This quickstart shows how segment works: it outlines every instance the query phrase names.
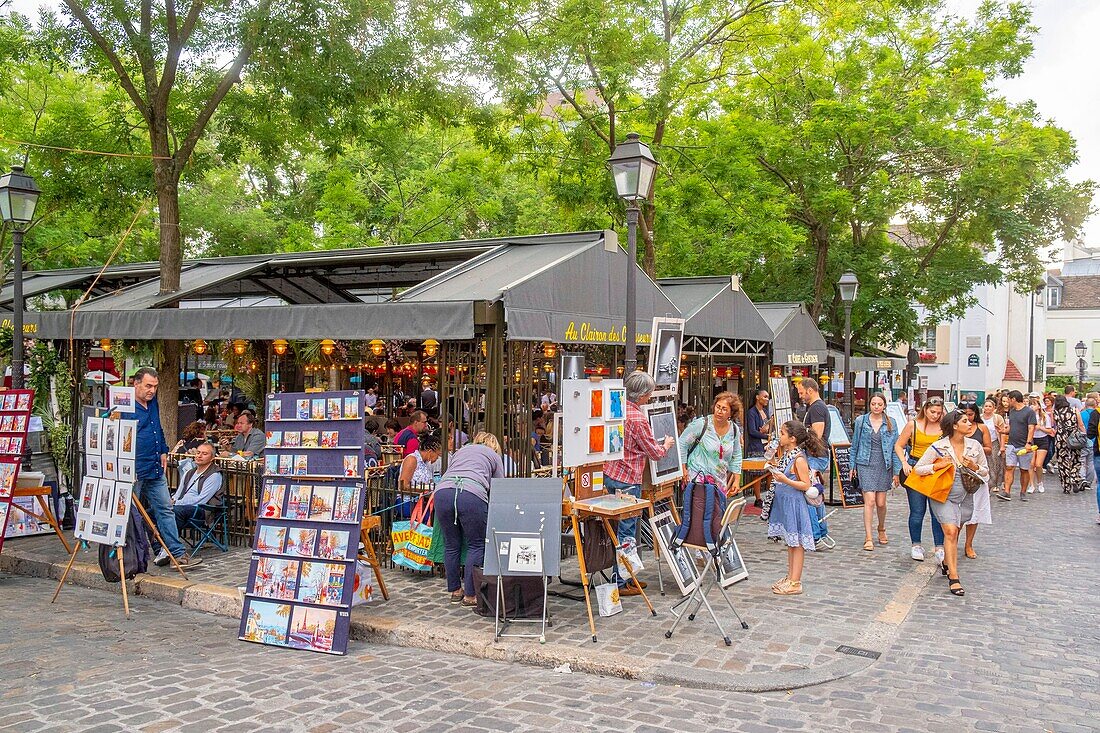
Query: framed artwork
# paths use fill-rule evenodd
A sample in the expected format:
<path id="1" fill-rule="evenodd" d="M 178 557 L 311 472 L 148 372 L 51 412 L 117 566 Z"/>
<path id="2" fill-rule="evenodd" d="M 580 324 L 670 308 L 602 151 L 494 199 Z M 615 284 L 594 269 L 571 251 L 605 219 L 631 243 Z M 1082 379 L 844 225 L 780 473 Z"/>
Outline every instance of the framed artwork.
<path id="1" fill-rule="evenodd" d="M 119 459 L 125 459 L 134 460 L 136 456 L 136 444 L 137 420 L 118 420 L 118 446 L 117 455 Z"/>
<path id="2" fill-rule="evenodd" d="M 681 592 L 685 596 L 693 592 L 699 580 L 697 571 L 688 549 L 682 546 L 670 551 L 670 545 L 678 526 L 669 511 L 665 511 L 650 517 L 650 524 L 653 531 L 653 536 L 659 544 L 661 557 L 668 565 Z"/>
<path id="3" fill-rule="evenodd" d="M 117 455 L 117 448 L 118 426 L 117 421 L 111 420 L 105 420 L 103 425 L 102 444 L 102 452 L 104 456 L 109 456 L 113 457 Z"/>
<path id="4" fill-rule="evenodd" d="M 561 379 L 585 379 L 585 354 L 563 353 L 562 356 L 561 375 Z"/>
<path id="5" fill-rule="evenodd" d="M 88 418 L 85 425 L 84 441 L 86 454 L 100 454 L 102 451 L 102 436 L 103 420 L 100 418 Z"/>
<path id="6" fill-rule="evenodd" d="M 108 388 L 108 406 L 111 411 L 122 413 L 134 413 L 136 409 L 135 388 L 123 386 L 112 386 Z"/>
<path id="7" fill-rule="evenodd" d="M 592 390 L 590 393 L 590 412 L 589 417 L 595 419 L 601 419 L 604 417 L 603 398 L 603 390 L 598 388 Z"/>
<path id="8" fill-rule="evenodd" d="M 625 419 L 625 390 L 617 388 L 609 388 L 607 391 L 606 401 L 607 409 L 607 420 L 621 420 Z"/>
<path id="9" fill-rule="evenodd" d="M 656 440 L 661 443 L 666 436 L 672 436 L 675 440 L 674 444 L 664 456 L 656 461 L 649 460 L 651 482 L 655 485 L 667 483 L 681 477 L 683 460 L 681 455 L 677 431 L 675 403 L 671 402 L 645 404 L 642 408 L 645 413 Z"/>
<path id="10" fill-rule="evenodd" d="M 607 448 L 608 458 L 614 459 L 621 457 L 624 451 L 624 445 L 625 433 L 623 424 L 617 424 L 613 425 L 608 425 L 606 429 L 607 439 Z"/>
<path id="11" fill-rule="evenodd" d="M 678 394 L 680 361 L 684 335 L 684 319 L 654 318 L 652 329 L 648 365 L 648 371 L 656 383 L 655 394 Z"/>
<path id="12" fill-rule="evenodd" d="M 603 453 L 605 450 L 605 427 L 602 425 L 589 426 L 589 444 L 588 453 Z"/>

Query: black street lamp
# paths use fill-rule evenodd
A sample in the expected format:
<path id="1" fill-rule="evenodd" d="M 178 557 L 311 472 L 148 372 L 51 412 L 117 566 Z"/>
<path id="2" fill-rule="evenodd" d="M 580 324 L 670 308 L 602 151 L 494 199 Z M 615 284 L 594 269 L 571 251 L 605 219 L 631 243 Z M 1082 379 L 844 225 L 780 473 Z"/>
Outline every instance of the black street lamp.
<path id="1" fill-rule="evenodd" d="M 24 309 L 22 271 L 22 246 L 24 230 L 32 221 L 40 191 L 33 178 L 23 172 L 23 166 L 13 166 L 11 172 L 0 177 L 0 218 L 12 226 L 12 235 L 14 259 L 13 272 L 13 323 L 12 388 L 21 389 L 24 385 L 23 325 Z"/>
<path id="2" fill-rule="evenodd" d="M 854 380 L 851 380 L 850 373 L 851 343 L 851 318 L 852 306 L 858 295 L 859 282 L 857 276 L 851 271 L 846 271 L 836 283 L 841 299 L 845 306 L 844 375 L 845 400 L 847 404 L 848 422 L 854 421 Z"/>
<path id="3" fill-rule="evenodd" d="M 626 218 L 628 230 L 628 243 L 626 325 L 626 350 L 624 374 L 629 375 L 637 368 L 636 306 L 636 233 L 640 209 L 638 201 L 651 200 L 657 163 L 648 146 L 641 142 L 638 133 L 629 133 L 625 142 L 618 144 L 606 163 L 612 174 L 618 196 L 626 201 Z"/>
<path id="4" fill-rule="evenodd" d="M 1085 359 L 1087 348 L 1083 340 L 1079 340 L 1075 347 L 1075 352 L 1078 358 L 1077 364 L 1078 370 L 1078 391 L 1083 393 L 1084 389 L 1083 385 L 1086 375 L 1087 363 Z"/>

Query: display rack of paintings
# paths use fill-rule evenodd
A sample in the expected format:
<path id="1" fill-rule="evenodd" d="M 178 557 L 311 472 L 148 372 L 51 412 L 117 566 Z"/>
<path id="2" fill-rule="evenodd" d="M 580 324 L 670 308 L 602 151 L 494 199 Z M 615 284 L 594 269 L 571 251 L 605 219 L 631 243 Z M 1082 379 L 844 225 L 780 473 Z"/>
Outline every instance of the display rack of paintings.
<path id="1" fill-rule="evenodd" d="M 265 467 L 256 533 L 238 638 L 263 644 L 342 655 L 346 653 L 359 538 L 365 497 L 363 395 L 359 390 L 346 392 L 273 394 L 267 396 Z"/>
<path id="2" fill-rule="evenodd" d="M 82 540 L 115 546 L 124 546 L 126 542 L 126 530 L 131 507 L 134 484 L 134 464 L 136 452 L 137 420 L 113 420 L 108 418 L 88 417 L 85 422 L 84 433 L 85 465 L 77 506 L 74 536 Z"/>
<path id="3" fill-rule="evenodd" d="M 0 552 L 2 550 L 21 461 L 26 445 L 28 428 L 33 400 L 33 390 L 9 390 L 0 394 Z"/>
<path id="4" fill-rule="evenodd" d="M 567 468 L 622 458 L 624 452 L 626 399 L 621 380 L 576 379 L 562 381 L 561 398 L 563 406 L 563 421 L 561 439 L 563 458 L 562 465 Z"/>

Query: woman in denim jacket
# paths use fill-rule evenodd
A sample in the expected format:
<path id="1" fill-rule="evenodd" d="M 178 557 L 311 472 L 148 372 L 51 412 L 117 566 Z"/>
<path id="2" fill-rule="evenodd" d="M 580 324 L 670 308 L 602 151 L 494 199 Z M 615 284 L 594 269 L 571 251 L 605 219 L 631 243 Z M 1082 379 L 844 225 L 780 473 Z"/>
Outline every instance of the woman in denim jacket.
<path id="1" fill-rule="evenodd" d="M 885 413 L 886 401 L 882 394 L 876 393 L 870 399 L 868 404 L 870 412 L 857 418 L 854 425 L 852 447 L 852 477 L 858 476 L 864 501 L 865 551 L 873 551 L 872 532 L 872 518 L 877 507 L 878 517 L 878 538 L 880 545 L 886 545 L 888 541 L 885 530 L 886 504 L 886 492 L 899 484 L 898 474 L 901 469 L 900 460 L 893 449 L 898 437 L 899 426 Z"/>

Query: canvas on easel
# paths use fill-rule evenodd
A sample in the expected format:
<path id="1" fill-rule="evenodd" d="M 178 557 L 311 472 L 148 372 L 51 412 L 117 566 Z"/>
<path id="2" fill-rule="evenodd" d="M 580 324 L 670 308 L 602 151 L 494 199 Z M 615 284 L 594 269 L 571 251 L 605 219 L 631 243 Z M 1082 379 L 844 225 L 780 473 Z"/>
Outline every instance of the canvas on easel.
<path id="1" fill-rule="evenodd" d="M 677 395 L 679 391 L 680 365 L 684 336 L 685 320 L 674 318 L 653 318 L 648 365 L 648 372 L 655 382 L 654 395 Z"/>

